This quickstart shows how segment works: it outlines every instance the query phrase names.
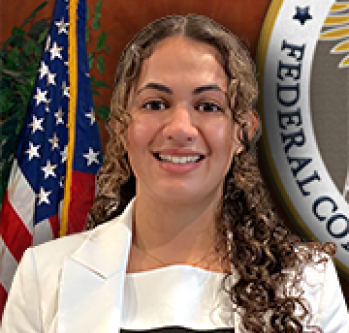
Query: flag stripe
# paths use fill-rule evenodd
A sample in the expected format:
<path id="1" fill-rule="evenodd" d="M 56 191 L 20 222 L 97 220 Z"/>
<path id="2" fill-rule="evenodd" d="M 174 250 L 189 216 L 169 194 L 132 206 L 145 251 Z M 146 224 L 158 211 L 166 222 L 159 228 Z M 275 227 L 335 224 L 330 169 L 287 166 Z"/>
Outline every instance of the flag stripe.
<path id="1" fill-rule="evenodd" d="M 7 248 L 11 249 L 12 254 L 17 261 L 19 262 L 26 248 L 32 245 L 32 236 L 18 215 L 9 202 L 8 198 L 8 194 L 6 192 L 3 204 L 3 208 L 2 213 L 4 217 L 5 215 L 7 220 L 11 221 L 11 224 L 7 223 L 0 223 L 0 233 Z"/>
<path id="2" fill-rule="evenodd" d="M 50 239 L 54 238 L 49 219 L 46 219 L 37 224 L 34 226 L 33 237 L 33 242 L 32 240 L 33 246 L 35 246 L 41 244 L 45 242 Z"/>
<path id="3" fill-rule="evenodd" d="M 9 291 L 12 282 L 12 278 L 14 273 L 16 270 L 18 265 L 17 262 L 1 238 L 0 237 L 1 251 L 0 256 L 2 259 L 2 263 L 0 271 L 1 284 L 6 291 Z"/>
<path id="4" fill-rule="evenodd" d="M 73 171 L 72 184 L 72 197 L 71 204 L 69 212 L 69 220 L 80 221 L 81 225 L 74 224 L 69 224 L 68 229 L 69 234 L 77 232 L 76 227 L 80 231 L 84 226 L 88 212 L 88 207 L 91 207 L 94 198 L 95 188 L 94 175 L 77 171 Z"/>
<path id="5" fill-rule="evenodd" d="M 35 194 L 27 180 L 23 174 L 20 167 L 17 162 L 17 159 L 15 159 L 12 166 L 9 181 L 7 192 L 8 200 L 10 204 L 27 228 L 28 232 L 32 233 L 33 225 L 34 206 L 35 200 Z M 4 202 L 2 206 L 6 206 Z"/>
<path id="6" fill-rule="evenodd" d="M 1 311 L 0 313 L 3 313 L 7 298 L 7 292 L 1 284 L 0 285 L 0 311 Z"/>
<path id="7" fill-rule="evenodd" d="M 59 223 L 58 214 L 55 215 L 49 218 L 49 221 L 52 229 L 52 233 L 54 237 L 55 238 L 59 237 Z M 81 230 L 83 230 L 82 228 Z"/>

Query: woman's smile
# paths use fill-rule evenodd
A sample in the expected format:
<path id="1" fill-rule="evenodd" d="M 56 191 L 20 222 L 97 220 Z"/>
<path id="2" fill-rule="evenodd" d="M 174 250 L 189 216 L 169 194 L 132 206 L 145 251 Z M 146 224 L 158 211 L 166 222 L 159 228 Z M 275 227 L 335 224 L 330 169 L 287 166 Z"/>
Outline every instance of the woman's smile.
<path id="1" fill-rule="evenodd" d="M 194 170 L 199 167 L 202 162 L 205 158 L 205 155 L 198 152 L 192 150 L 180 149 L 169 149 L 165 150 L 162 150 L 158 152 L 153 153 L 154 157 L 158 160 L 160 167 L 166 171 L 180 174 L 181 173 L 185 173 L 190 172 Z"/>

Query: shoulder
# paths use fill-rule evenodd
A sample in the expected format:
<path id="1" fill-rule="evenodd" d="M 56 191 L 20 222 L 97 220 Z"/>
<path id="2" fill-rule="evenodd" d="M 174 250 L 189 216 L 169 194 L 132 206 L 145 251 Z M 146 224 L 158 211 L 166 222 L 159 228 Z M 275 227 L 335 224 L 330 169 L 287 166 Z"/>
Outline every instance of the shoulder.
<path id="1" fill-rule="evenodd" d="M 72 256 L 86 241 L 108 234 L 113 227 L 118 221 L 119 217 L 114 219 L 91 230 L 69 235 L 56 239 L 47 242 L 27 249 L 21 261 L 22 265 L 29 265 L 29 257 L 32 259 L 30 264 L 35 266 L 36 271 L 48 271 L 62 266 L 66 258 Z"/>
<path id="2" fill-rule="evenodd" d="M 310 306 L 313 317 L 313 322 L 320 326 L 324 332 L 348 332 L 349 326 L 349 321 L 347 309 L 342 291 L 340 285 L 336 269 L 333 263 L 331 251 L 325 251 L 321 245 L 317 244 L 305 244 L 298 246 L 296 250 L 301 257 L 304 256 L 304 263 L 302 263 L 300 269 L 301 275 L 299 276 L 300 280 L 301 296 Z"/>

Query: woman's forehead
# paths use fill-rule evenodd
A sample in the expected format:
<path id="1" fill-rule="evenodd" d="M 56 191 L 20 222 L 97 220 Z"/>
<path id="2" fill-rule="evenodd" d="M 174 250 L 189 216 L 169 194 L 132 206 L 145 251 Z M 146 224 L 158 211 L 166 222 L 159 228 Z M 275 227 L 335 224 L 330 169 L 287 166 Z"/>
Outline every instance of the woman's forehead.
<path id="1" fill-rule="evenodd" d="M 210 84 L 215 83 L 219 85 L 222 89 L 226 90 L 227 80 L 226 74 L 218 58 L 221 58 L 219 52 L 212 46 L 206 43 L 200 42 L 184 36 L 176 35 L 167 38 L 156 44 L 151 55 L 142 62 L 137 81 L 133 86 L 139 87 L 149 81 L 153 81 L 166 84 L 178 80 L 183 80 L 183 84 L 190 82 L 194 84 Z"/>

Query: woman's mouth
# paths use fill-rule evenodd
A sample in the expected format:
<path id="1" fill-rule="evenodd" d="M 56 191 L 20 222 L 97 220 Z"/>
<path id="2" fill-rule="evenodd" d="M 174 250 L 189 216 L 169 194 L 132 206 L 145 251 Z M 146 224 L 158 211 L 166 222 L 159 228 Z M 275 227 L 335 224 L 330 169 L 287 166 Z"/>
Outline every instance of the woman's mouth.
<path id="1" fill-rule="evenodd" d="M 166 154 L 158 153 L 154 153 L 155 158 L 159 160 L 159 161 L 172 163 L 173 164 L 180 164 L 195 163 L 203 159 L 204 157 L 204 155 L 185 155 L 181 156 L 175 155 Z"/>
<path id="2" fill-rule="evenodd" d="M 191 172 L 198 168 L 201 164 L 201 162 L 205 159 L 205 155 L 197 154 L 177 154 L 161 153 L 157 152 L 152 154 L 158 162 L 160 168 L 171 174 L 186 174 Z"/>

